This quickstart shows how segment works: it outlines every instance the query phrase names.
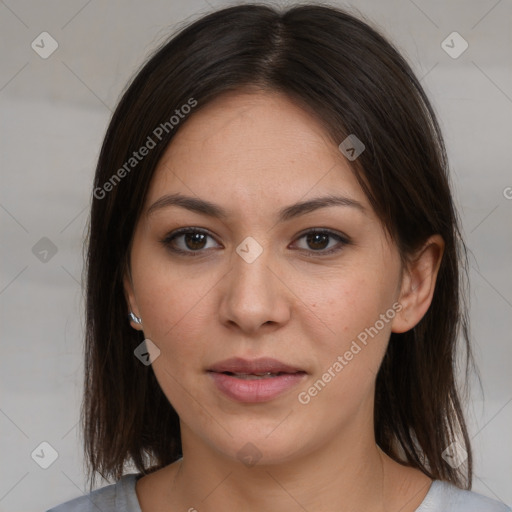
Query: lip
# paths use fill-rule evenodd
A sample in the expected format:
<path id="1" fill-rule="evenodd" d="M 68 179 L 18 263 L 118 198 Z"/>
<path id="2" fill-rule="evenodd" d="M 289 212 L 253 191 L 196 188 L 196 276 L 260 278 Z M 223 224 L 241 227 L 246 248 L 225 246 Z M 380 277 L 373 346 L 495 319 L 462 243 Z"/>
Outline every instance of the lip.
<path id="1" fill-rule="evenodd" d="M 231 358 L 215 364 L 207 370 L 208 374 L 213 381 L 218 390 L 228 397 L 236 401 L 248 403 L 257 403 L 269 401 L 276 398 L 301 382 L 308 375 L 305 371 L 272 358 L 261 358 L 253 360 L 248 360 L 241 358 Z M 224 373 L 225 372 L 244 374 L 253 374 L 272 373 L 280 375 L 270 377 L 261 377 L 257 379 L 246 379 Z"/>
<path id="2" fill-rule="evenodd" d="M 219 373 L 225 372 L 240 373 L 265 373 L 269 372 L 273 373 L 277 373 L 281 372 L 286 373 L 294 373 L 304 371 L 300 368 L 289 365 L 275 359 L 266 357 L 250 360 L 245 359 L 238 357 L 234 357 L 214 364 L 207 370 Z"/>

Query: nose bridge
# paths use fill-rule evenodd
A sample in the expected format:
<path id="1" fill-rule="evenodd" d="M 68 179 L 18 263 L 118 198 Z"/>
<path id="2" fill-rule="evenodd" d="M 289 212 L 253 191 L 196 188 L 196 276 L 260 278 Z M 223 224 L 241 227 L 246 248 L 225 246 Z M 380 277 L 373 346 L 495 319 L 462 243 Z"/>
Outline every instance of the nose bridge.
<path id="1" fill-rule="evenodd" d="M 256 296 L 261 301 L 269 290 L 271 273 L 268 267 L 271 263 L 272 258 L 268 246 L 261 242 L 250 236 L 244 239 L 235 249 L 236 254 L 233 255 L 233 265 L 234 265 L 231 285 L 232 291 L 236 294 L 240 295 L 242 300 L 246 294 Z"/>
<path id="2" fill-rule="evenodd" d="M 276 263 L 269 249 L 252 237 L 247 237 L 237 246 L 233 255 L 233 263 L 232 270 L 228 275 L 228 280 L 225 288 L 221 312 L 224 321 L 232 321 L 244 330 L 253 330 L 268 322 L 281 323 L 289 316 L 287 301 L 282 289 L 277 285 L 275 277 L 270 269 L 276 267 Z"/>

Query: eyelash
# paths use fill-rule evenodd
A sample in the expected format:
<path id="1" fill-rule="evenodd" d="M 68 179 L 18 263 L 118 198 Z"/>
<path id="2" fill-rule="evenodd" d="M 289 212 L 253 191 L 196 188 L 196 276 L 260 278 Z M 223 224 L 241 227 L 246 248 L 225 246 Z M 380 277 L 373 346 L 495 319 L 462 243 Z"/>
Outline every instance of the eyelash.
<path id="1" fill-rule="evenodd" d="M 338 240 L 338 244 L 332 248 L 325 250 L 318 250 L 318 251 L 303 249 L 298 250 L 308 252 L 314 257 L 323 257 L 341 251 L 343 247 L 351 243 L 349 239 L 345 236 L 326 228 L 314 228 L 300 234 L 296 240 L 299 240 L 311 234 L 324 234 L 329 236 Z M 172 246 L 172 242 L 177 238 L 186 234 L 195 233 L 203 234 L 212 238 L 215 238 L 208 232 L 201 228 L 186 227 L 188 228 L 182 228 L 168 234 L 161 242 L 165 247 L 174 253 L 184 255 L 188 257 L 196 257 L 204 255 L 204 248 L 196 251 L 190 250 L 183 250 Z"/>

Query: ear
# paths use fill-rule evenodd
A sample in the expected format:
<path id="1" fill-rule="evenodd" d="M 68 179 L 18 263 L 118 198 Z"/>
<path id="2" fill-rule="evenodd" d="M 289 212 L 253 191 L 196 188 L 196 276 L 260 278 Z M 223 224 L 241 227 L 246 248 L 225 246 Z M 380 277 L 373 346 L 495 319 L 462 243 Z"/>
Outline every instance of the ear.
<path id="1" fill-rule="evenodd" d="M 124 293 L 128 307 L 127 317 L 130 311 L 140 318 L 140 315 L 135 296 L 133 284 L 129 270 L 127 270 L 124 275 L 123 280 Z M 142 331 L 142 325 L 136 323 L 130 318 L 130 324 L 134 329 Z"/>
<path id="2" fill-rule="evenodd" d="M 433 296 L 437 277 L 445 246 L 443 238 L 437 234 L 430 237 L 421 248 L 408 262 L 403 272 L 400 295 L 397 301 L 403 306 L 392 321 L 392 332 L 399 333 L 405 332 L 411 329 L 420 322 L 430 306 Z"/>

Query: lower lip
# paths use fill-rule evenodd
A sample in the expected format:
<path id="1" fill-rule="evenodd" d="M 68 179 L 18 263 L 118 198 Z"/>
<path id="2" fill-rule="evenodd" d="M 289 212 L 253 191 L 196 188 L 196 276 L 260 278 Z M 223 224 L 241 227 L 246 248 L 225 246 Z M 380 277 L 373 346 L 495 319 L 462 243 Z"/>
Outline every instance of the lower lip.
<path id="1" fill-rule="evenodd" d="M 285 374 L 273 377 L 254 379 L 250 380 L 238 378 L 230 375 L 208 371 L 218 389 L 230 398 L 240 402 L 255 403 L 268 401 L 273 399 L 297 385 L 306 377 L 306 373 Z"/>

